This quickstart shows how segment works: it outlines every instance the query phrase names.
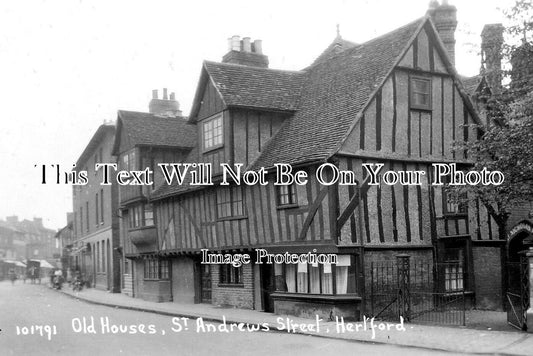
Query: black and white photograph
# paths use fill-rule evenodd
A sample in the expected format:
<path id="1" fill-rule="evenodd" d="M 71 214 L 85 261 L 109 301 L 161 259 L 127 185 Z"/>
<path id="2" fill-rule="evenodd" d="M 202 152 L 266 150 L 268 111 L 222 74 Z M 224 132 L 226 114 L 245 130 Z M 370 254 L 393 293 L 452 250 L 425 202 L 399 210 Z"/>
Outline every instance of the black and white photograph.
<path id="1" fill-rule="evenodd" d="M 0 162 L 0 355 L 8 355 L 414 355 L 533 355 L 533 0 L 448 0 L 216 1 L 30 0 L 0 2 Z"/>

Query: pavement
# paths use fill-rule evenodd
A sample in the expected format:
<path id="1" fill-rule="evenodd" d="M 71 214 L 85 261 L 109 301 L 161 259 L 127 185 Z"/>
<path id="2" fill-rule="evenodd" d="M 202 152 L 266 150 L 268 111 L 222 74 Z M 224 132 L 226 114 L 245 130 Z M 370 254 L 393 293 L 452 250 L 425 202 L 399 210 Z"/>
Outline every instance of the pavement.
<path id="1" fill-rule="evenodd" d="M 111 307 L 155 313 L 163 315 L 183 317 L 196 321 L 201 318 L 205 321 L 218 322 L 228 325 L 242 323 L 250 325 L 269 325 L 270 332 L 291 333 L 357 342 L 393 345 L 459 353 L 478 354 L 516 355 L 533 355 L 533 334 L 517 331 L 479 330 L 462 327 L 451 327 L 420 325 L 408 323 L 389 324 L 377 321 L 353 322 L 314 320 L 235 308 L 226 308 L 208 304 L 155 303 L 117 293 L 111 293 L 92 288 L 73 293 L 66 285 L 60 292 L 86 302 Z"/>

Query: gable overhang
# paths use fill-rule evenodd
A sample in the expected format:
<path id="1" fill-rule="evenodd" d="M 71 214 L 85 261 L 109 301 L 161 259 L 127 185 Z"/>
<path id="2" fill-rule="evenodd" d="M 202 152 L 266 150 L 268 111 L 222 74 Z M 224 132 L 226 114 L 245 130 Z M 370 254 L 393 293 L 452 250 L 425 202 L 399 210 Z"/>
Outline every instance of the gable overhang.
<path id="1" fill-rule="evenodd" d="M 435 47 L 444 62 L 445 67 L 451 75 L 454 83 L 466 106 L 469 113 L 472 117 L 476 124 L 478 124 L 482 129 L 483 123 L 472 102 L 471 99 L 463 85 L 459 75 L 456 70 L 450 59 L 443 43 L 430 16 L 426 16 L 426 20 L 425 23 L 427 23 L 428 35 L 431 39 L 435 41 L 436 45 Z"/>
<path id="2" fill-rule="evenodd" d="M 361 119 L 361 118 L 379 91 L 393 72 L 399 65 L 401 61 L 406 54 L 413 43 L 423 29 L 427 29 L 428 34 L 435 42 L 435 47 L 442 59 L 445 67 L 451 76 L 456 87 L 466 106 L 469 113 L 477 124 L 480 126 L 480 130 L 483 131 L 483 124 L 470 98 L 460 80 L 457 72 L 450 60 L 444 45 L 430 17 L 427 14 L 420 22 L 418 27 L 410 38 L 401 52 L 397 57 L 393 65 L 388 69 L 386 74 L 369 96 L 366 102 L 361 108 L 347 131 L 337 145 L 328 156 L 329 159 L 339 153 L 344 143 Z"/>
<path id="3" fill-rule="evenodd" d="M 204 93 L 206 89 L 208 83 L 211 82 L 220 97 L 225 109 L 228 107 L 216 84 L 213 80 L 207 69 L 205 61 L 203 62 L 201 71 L 200 76 L 193 101 L 189 117 L 188 122 L 193 123 L 197 121 L 197 116 L 199 112 L 201 106 Z"/>

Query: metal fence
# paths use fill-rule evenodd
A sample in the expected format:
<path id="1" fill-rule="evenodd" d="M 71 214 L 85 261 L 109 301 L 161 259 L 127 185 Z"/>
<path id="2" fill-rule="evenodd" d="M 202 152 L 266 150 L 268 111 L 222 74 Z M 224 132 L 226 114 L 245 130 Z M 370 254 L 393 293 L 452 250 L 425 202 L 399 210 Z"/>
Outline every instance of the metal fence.
<path id="1" fill-rule="evenodd" d="M 464 266 L 460 261 L 455 261 L 443 263 L 435 263 L 425 260 L 415 260 L 411 261 L 408 255 L 401 255 L 394 261 L 373 261 L 370 265 L 370 283 L 369 287 L 370 293 L 369 307 L 371 315 L 377 319 L 390 320 L 399 320 L 400 316 L 407 321 L 423 323 L 454 325 L 465 325 L 465 315 L 466 307 L 465 290 L 468 280 Z"/>

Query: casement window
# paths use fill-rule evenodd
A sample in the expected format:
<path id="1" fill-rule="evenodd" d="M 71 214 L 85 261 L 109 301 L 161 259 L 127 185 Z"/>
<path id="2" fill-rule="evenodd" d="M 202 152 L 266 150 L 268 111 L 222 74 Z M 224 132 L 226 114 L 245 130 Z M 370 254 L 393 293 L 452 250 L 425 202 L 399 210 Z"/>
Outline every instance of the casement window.
<path id="1" fill-rule="evenodd" d="M 338 259 L 337 264 L 317 264 L 308 263 L 292 264 L 274 264 L 276 291 L 305 294 L 335 294 L 340 295 L 356 293 L 356 260 L 355 256 L 347 255 L 337 255 Z"/>
<path id="2" fill-rule="evenodd" d="M 224 264 L 220 266 L 220 278 L 219 280 L 220 284 L 226 284 L 239 285 L 243 284 L 243 267 L 235 267 L 230 264 Z"/>
<path id="3" fill-rule="evenodd" d="M 282 206 L 293 205 L 297 204 L 296 187 L 295 183 L 290 185 L 281 185 L 277 186 L 277 200 L 278 206 Z"/>
<path id="4" fill-rule="evenodd" d="M 100 207 L 99 200 L 99 196 L 97 192 L 95 195 L 95 224 L 97 228 L 99 224 L 99 205 Z"/>
<path id="5" fill-rule="evenodd" d="M 122 165 L 121 169 L 130 171 L 135 170 L 137 169 L 136 162 L 136 158 L 135 149 L 133 149 L 123 154 L 122 159 L 121 165 Z"/>
<path id="6" fill-rule="evenodd" d="M 154 226 L 153 208 L 151 204 L 141 204 L 133 206 L 129 210 L 129 229 L 137 228 L 145 226 Z"/>
<path id="7" fill-rule="evenodd" d="M 442 193 L 443 199 L 443 207 L 444 215 L 464 215 L 468 213 L 467 192 L 459 193 L 449 189 L 448 182 L 449 184 L 449 178 L 447 178 L 443 187 Z"/>
<path id="8" fill-rule="evenodd" d="M 410 77 L 410 109 L 428 110 L 432 110 L 431 93 L 431 79 L 422 77 Z"/>
<path id="9" fill-rule="evenodd" d="M 236 217 L 244 215 L 244 202 L 243 191 L 241 186 L 220 186 L 217 190 L 217 196 L 216 194 L 217 204 L 217 214 L 218 218 Z"/>
<path id="10" fill-rule="evenodd" d="M 94 156 L 94 166 L 93 164 L 94 171 L 94 175 L 97 175 L 96 164 L 99 163 L 98 153 L 97 152 Z"/>
<path id="11" fill-rule="evenodd" d="M 80 207 L 79 215 L 80 229 L 80 236 L 82 235 L 84 230 L 83 229 L 83 218 L 84 220 L 83 211 L 83 207 Z"/>
<path id="12" fill-rule="evenodd" d="M 464 248 L 447 248 L 445 251 L 444 262 L 441 267 L 443 273 L 444 285 L 444 291 L 447 292 L 461 291 L 465 289 L 465 280 L 466 282 L 465 273 L 465 267 Z"/>
<path id="13" fill-rule="evenodd" d="M 222 114 L 219 114 L 214 117 L 204 121 L 202 126 L 203 148 L 204 150 L 208 150 L 222 146 L 223 142 L 223 118 Z"/>
<path id="14" fill-rule="evenodd" d="M 169 279 L 170 275 L 169 270 L 170 272 L 170 265 L 168 260 L 150 259 L 146 259 L 144 262 L 144 279 L 156 279 L 154 280 L 163 279 Z"/>
<path id="15" fill-rule="evenodd" d="M 445 215 L 463 215 L 468 213 L 467 204 L 464 199 L 466 198 L 465 194 L 460 194 L 449 192 L 445 192 Z"/>
<path id="16" fill-rule="evenodd" d="M 88 233 L 90 229 L 89 224 L 90 226 L 89 219 L 89 203 L 87 200 L 86 205 L 86 210 L 85 208 L 86 216 L 86 230 Z"/>
<path id="17" fill-rule="evenodd" d="M 100 223 L 103 224 L 104 224 L 104 192 L 103 187 L 100 191 Z"/>

